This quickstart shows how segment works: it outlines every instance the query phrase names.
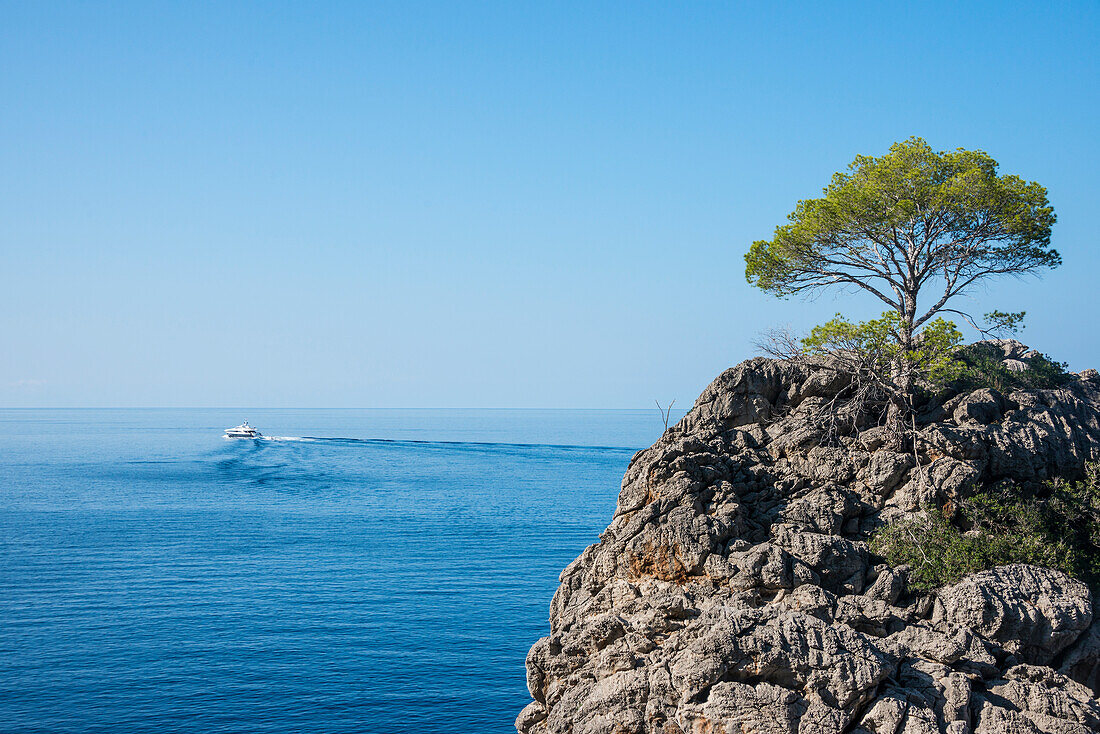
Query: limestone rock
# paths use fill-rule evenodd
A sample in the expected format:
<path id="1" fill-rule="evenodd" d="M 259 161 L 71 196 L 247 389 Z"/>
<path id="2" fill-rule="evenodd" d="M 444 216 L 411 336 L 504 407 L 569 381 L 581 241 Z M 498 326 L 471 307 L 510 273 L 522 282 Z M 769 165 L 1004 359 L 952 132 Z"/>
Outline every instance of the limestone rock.
<path id="1" fill-rule="evenodd" d="M 1055 570 L 1018 564 L 1000 567 L 972 575 L 940 593 L 936 616 L 954 624 L 969 628 L 982 637 L 995 642 L 1025 663 L 1049 664 L 1058 653 L 1076 640 L 1092 622 L 1092 603 L 1090 591 L 1086 585 Z"/>
<path id="2" fill-rule="evenodd" d="M 616 511 L 603 535 L 563 571 L 550 610 L 550 633 L 530 648 L 526 677 L 533 700 L 515 720 L 520 734 L 705 734 L 755 732 L 766 734 L 1058 732 L 1100 731 L 1096 686 L 1100 683 L 1100 635 L 1088 587 L 1057 572 L 1029 566 L 1007 566 L 971 576 L 933 595 L 916 595 L 907 588 L 908 568 L 890 568 L 870 553 L 865 542 L 877 526 L 932 504 L 943 505 L 965 497 L 977 487 L 1006 479 L 1021 482 L 1081 474 L 1087 461 L 1100 460 L 1100 375 L 1087 370 L 1057 390 L 1017 391 L 1005 396 L 989 389 L 945 397 L 922 412 L 916 452 L 892 450 L 889 432 L 846 413 L 841 396 L 852 380 L 831 365 L 753 359 L 726 371 L 706 388 L 691 411 L 649 448 L 635 455 L 624 477 Z M 1004 360 L 1026 364 L 1036 354 L 1017 341 L 993 342 Z M 838 420 L 827 426 L 813 418 L 832 405 Z"/>
<path id="3" fill-rule="evenodd" d="M 1000 420 L 1003 416 L 1006 405 L 1006 400 L 999 392 L 987 388 L 983 388 L 957 398 L 957 403 L 953 405 L 953 417 L 956 423 L 960 425 L 971 423 L 987 425 Z"/>
<path id="4" fill-rule="evenodd" d="M 1078 681 L 1092 689 L 1100 697 L 1100 619 L 1096 617 L 1094 605 L 1093 623 L 1085 633 L 1079 638 L 1075 644 L 1065 651 L 1059 671 L 1073 679 Z"/>

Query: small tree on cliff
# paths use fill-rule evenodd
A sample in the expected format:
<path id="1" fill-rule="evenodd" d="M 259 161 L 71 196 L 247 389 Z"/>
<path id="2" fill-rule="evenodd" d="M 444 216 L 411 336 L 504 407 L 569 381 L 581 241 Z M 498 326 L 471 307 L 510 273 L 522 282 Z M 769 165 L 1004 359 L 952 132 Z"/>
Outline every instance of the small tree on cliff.
<path id="1" fill-rule="evenodd" d="M 773 239 L 754 242 L 745 256 L 748 283 L 781 297 L 798 294 L 809 295 L 829 287 L 847 287 L 868 292 L 889 306 L 889 337 L 893 344 L 892 382 L 906 399 L 913 389 L 914 368 L 921 341 L 917 331 L 941 312 L 958 313 L 974 324 L 970 315 L 948 306 L 954 297 L 993 277 L 1031 273 L 1060 265 L 1061 257 L 1049 244 L 1055 217 L 1044 187 L 1012 175 L 998 175 L 998 163 L 984 152 L 963 150 L 936 152 L 922 139 L 915 137 L 893 145 L 883 157 L 858 156 L 845 172 L 836 173 L 821 198 L 799 201 L 787 224 L 777 227 Z M 996 312 L 987 315 L 996 325 L 1015 327 L 1022 315 Z"/>

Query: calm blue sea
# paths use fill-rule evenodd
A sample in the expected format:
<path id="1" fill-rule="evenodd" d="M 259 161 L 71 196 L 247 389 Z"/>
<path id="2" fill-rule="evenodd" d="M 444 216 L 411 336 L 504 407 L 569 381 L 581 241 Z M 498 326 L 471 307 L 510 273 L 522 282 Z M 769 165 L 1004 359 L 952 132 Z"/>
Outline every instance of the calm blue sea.
<path id="1" fill-rule="evenodd" d="M 158 410 L 0 410 L 0 732 L 343 732 L 485 734 L 512 732 L 514 715 L 527 703 L 523 660 L 529 645 L 548 631 L 547 610 L 560 570 L 607 526 L 623 472 L 634 451 L 655 441 L 663 427 L 656 411 L 548 411 Z M 275 440 L 225 441 L 221 430 L 247 419 Z"/>

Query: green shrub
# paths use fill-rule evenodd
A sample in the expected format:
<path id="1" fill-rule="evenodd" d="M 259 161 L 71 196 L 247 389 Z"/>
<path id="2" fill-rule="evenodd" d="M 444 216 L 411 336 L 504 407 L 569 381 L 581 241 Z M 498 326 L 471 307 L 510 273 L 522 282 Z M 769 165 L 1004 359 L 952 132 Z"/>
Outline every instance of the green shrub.
<path id="1" fill-rule="evenodd" d="M 1003 363 L 1003 355 L 999 347 L 988 343 L 979 342 L 959 348 L 953 356 L 960 365 L 951 383 L 958 391 L 968 391 L 981 388 L 992 388 L 1004 393 L 1020 389 L 1047 389 L 1060 386 L 1070 379 L 1066 364 L 1057 362 L 1042 353 L 1029 360 L 1027 370 L 1016 372 L 1009 370 Z"/>
<path id="2" fill-rule="evenodd" d="M 1053 568 L 1083 580 L 1100 591 L 1100 465 L 1090 465 L 1085 480 L 1074 482 L 1055 480 L 1028 489 L 1008 485 L 985 489 L 963 503 L 953 519 L 932 507 L 924 516 L 908 518 L 878 530 L 871 541 L 871 549 L 895 566 L 906 564 L 911 567 L 910 585 L 914 590 L 926 591 L 952 583 L 971 573 L 1011 563 L 1025 563 Z"/>
<path id="3" fill-rule="evenodd" d="M 966 536 L 933 508 L 928 508 L 927 516 L 907 518 L 880 529 L 873 538 L 870 545 L 873 552 L 884 557 L 891 566 L 910 565 L 909 587 L 915 590 L 926 591 L 951 583 L 964 576 L 987 567 L 980 539 Z"/>
<path id="4" fill-rule="evenodd" d="M 911 348 L 907 349 L 900 344 L 901 319 L 895 311 L 886 311 L 879 318 L 863 322 L 850 322 L 839 313 L 830 321 L 814 327 L 808 336 L 800 341 L 805 354 L 840 356 L 845 354 L 849 363 L 865 370 L 885 383 L 890 383 L 903 373 L 909 373 L 912 377 L 942 383 L 956 376 L 961 366 L 953 357 L 963 337 L 956 325 L 940 317 L 928 323 L 923 330 L 913 336 Z"/>

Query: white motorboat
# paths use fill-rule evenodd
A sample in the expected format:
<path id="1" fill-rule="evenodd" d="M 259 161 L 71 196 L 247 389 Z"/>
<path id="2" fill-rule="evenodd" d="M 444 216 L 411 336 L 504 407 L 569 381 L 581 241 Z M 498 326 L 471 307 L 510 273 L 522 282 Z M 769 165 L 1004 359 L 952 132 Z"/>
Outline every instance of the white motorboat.
<path id="1" fill-rule="evenodd" d="M 225 430 L 225 438 L 230 438 L 253 439 L 262 438 L 262 434 L 255 428 L 250 426 L 246 420 L 244 423 L 238 426 L 231 428 Z"/>

